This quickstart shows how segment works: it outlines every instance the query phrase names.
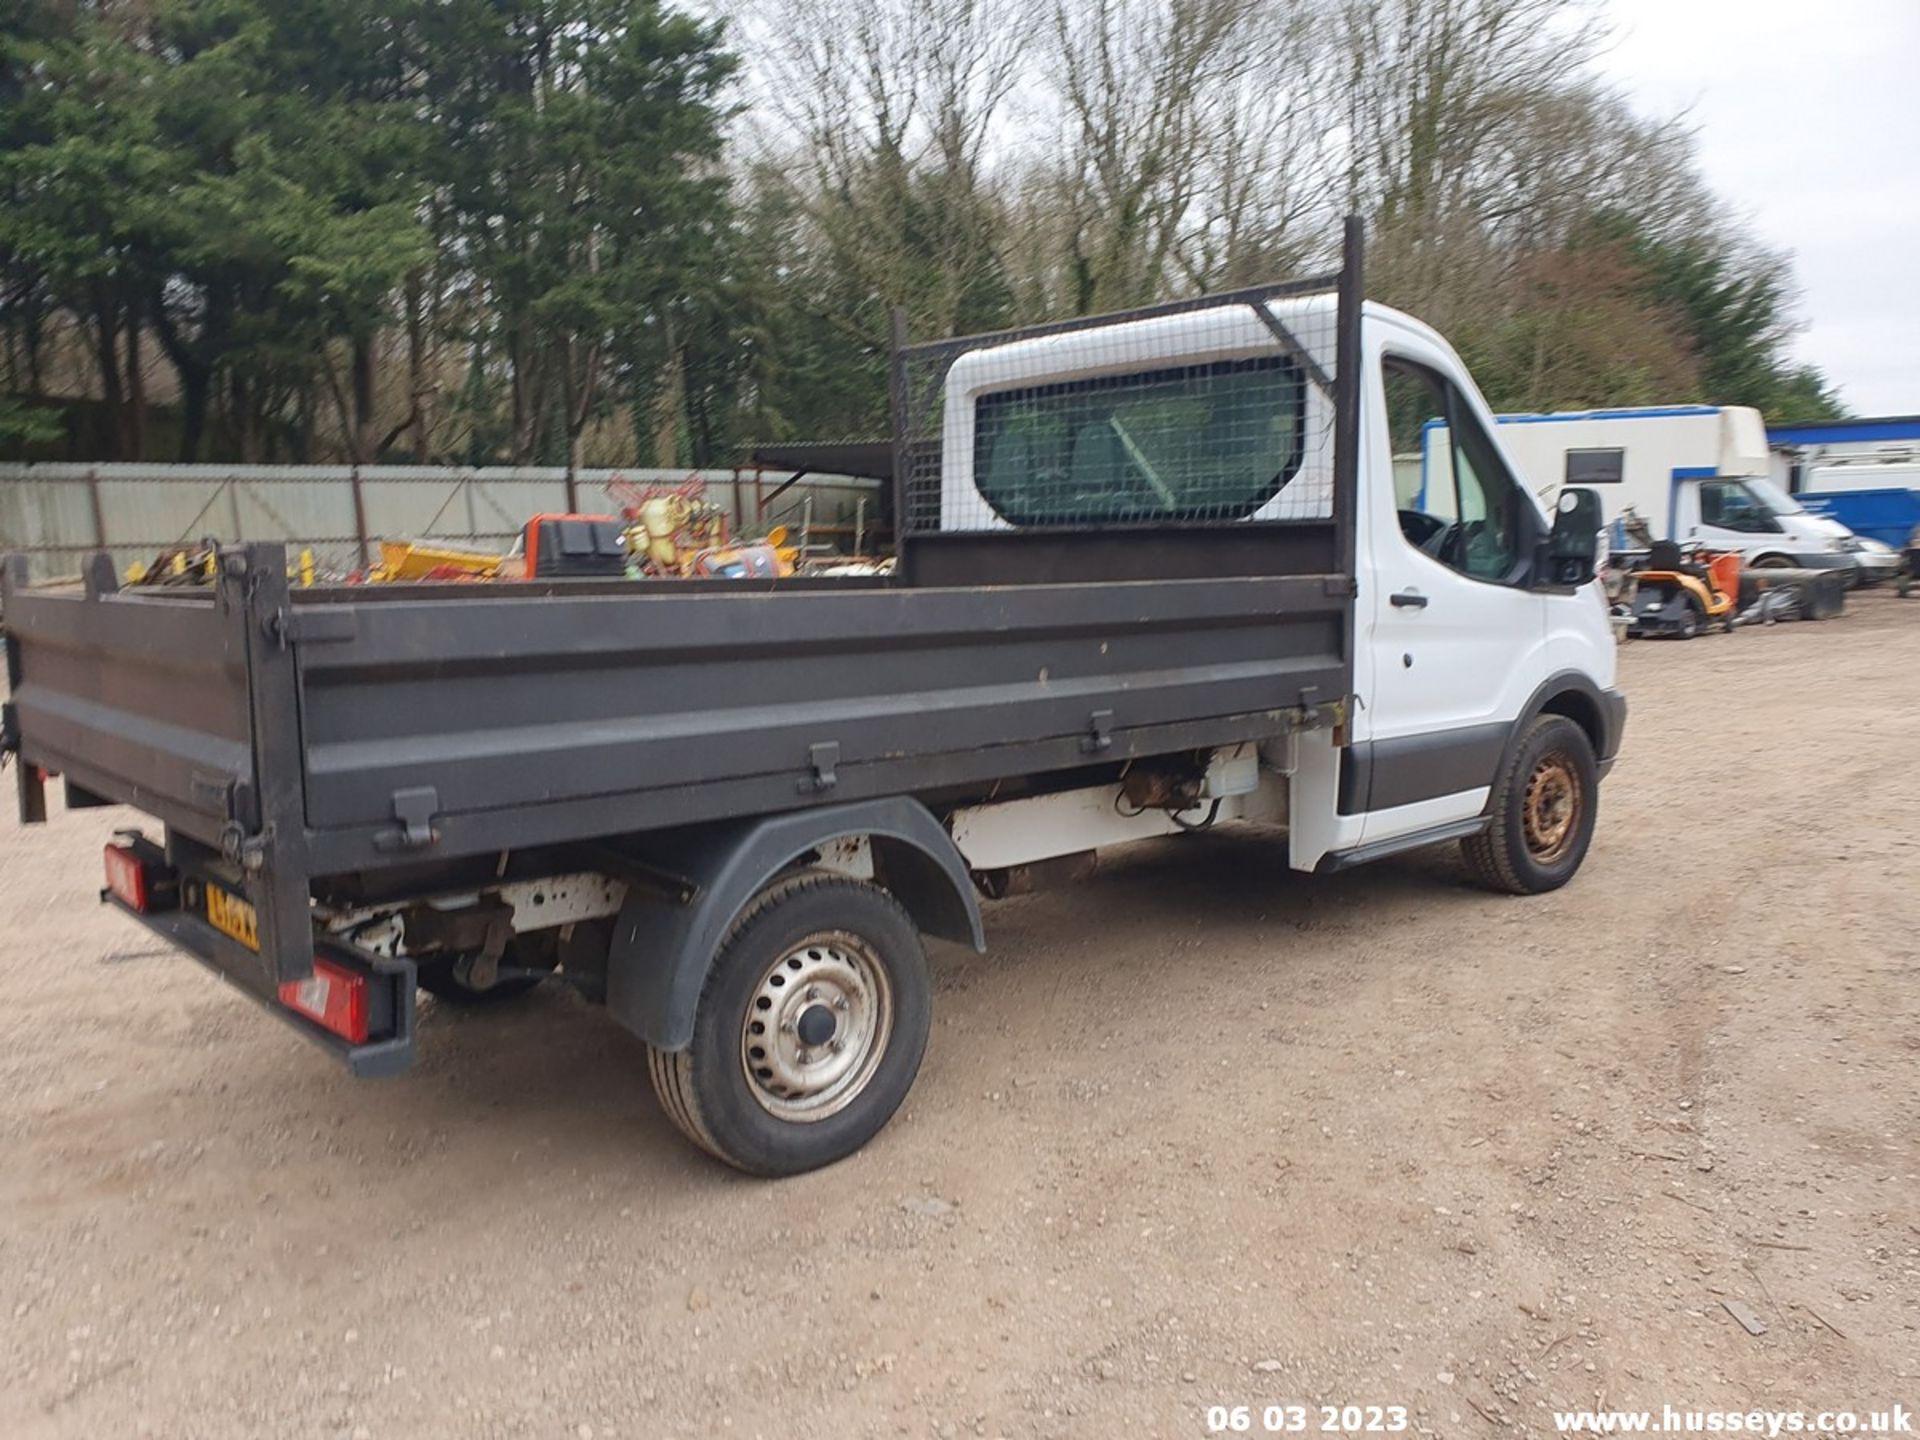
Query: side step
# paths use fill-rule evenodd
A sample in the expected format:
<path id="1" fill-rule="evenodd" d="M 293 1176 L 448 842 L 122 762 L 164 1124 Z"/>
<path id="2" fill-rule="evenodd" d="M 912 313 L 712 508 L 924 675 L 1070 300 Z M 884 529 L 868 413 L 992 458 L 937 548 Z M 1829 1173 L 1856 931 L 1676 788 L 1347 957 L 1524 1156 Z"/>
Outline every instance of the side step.
<path id="1" fill-rule="evenodd" d="M 1325 855 L 1317 867 L 1317 873 L 1332 873 L 1412 850 L 1481 833 L 1490 824 L 1490 816 L 1480 815 L 1381 840 Z"/>

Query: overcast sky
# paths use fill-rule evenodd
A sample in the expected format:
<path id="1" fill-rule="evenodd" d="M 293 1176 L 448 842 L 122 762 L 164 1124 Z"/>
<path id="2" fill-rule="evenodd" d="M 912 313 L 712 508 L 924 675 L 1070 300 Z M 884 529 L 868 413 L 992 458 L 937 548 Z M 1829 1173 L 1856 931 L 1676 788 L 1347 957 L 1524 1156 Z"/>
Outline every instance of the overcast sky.
<path id="1" fill-rule="evenodd" d="M 1920 413 L 1920 0 L 1606 0 L 1618 39 L 1601 63 L 1647 108 L 1663 114 L 1689 108 L 1698 128 L 1704 174 L 1732 207 L 1750 216 L 1765 243 L 1794 251 L 1806 326 L 1795 351 L 1838 383 L 1848 408 L 1860 415 Z"/>

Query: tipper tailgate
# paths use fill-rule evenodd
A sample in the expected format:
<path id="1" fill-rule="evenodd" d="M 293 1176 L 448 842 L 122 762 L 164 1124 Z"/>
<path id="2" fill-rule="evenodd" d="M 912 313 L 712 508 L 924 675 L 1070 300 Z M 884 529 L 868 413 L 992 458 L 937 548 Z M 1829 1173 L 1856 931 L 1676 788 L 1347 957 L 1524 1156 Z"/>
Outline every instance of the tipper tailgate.
<path id="1" fill-rule="evenodd" d="M 30 766 L 63 776 L 91 797 L 132 805 L 211 845 L 219 845 L 235 804 L 252 784 L 254 765 L 245 637 L 212 593 L 119 593 L 105 568 L 94 569 L 85 588 L 27 590 L 24 563 L 15 557 L 5 571 L 4 612 L 8 636 L 10 733 L 18 739 L 23 804 L 38 782 Z"/>
<path id="2" fill-rule="evenodd" d="M 121 591 L 108 555 L 90 557 L 81 588 L 28 588 L 24 561 L 9 556 L 0 569 L 9 687 L 5 719 L 6 745 L 16 752 L 22 821 L 45 819 L 43 771 L 66 778 L 69 805 L 126 803 L 166 823 L 171 840 L 204 846 L 196 861 L 221 867 L 222 880 L 256 921 L 218 937 L 199 915 L 168 922 L 206 941 L 189 947 L 264 998 L 313 973 L 313 939 L 301 790 L 298 704 L 291 651 L 281 638 L 288 605 L 283 546 L 263 545 L 223 553 L 218 578 L 208 589 Z"/>

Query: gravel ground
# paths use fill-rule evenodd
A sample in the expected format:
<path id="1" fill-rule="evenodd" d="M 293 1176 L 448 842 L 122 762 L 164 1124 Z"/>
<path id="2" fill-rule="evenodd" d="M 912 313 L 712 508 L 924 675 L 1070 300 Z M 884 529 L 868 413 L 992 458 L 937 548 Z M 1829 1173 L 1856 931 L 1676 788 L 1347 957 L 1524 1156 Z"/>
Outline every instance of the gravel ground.
<path id="1" fill-rule="evenodd" d="M 83 811 L 31 832 L 0 822 L 0 1435 L 101 1437 L 1203 1436 L 1210 1404 L 1404 1404 L 1422 1434 L 1551 1434 L 1550 1406 L 1920 1407 L 1920 603 L 1866 596 L 1843 621 L 1627 648 L 1622 666 L 1634 711 L 1588 867 L 1566 891 L 1526 901 L 1471 890 L 1450 850 L 1324 879 L 1292 875 L 1272 839 L 1219 835 L 1130 850 L 1080 887 L 990 906 L 990 956 L 938 951 L 935 1033 L 908 1108 L 866 1152 L 826 1172 L 774 1185 L 745 1180 L 695 1155 L 655 1111 L 637 1041 L 560 989 L 491 1015 L 424 1012 L 420 1065 L 403 1080 L 354 1083 L 247 1003 L 94 902 L 100 844 L 125 815 Z M 1751 1336 L 1723 1301 L 1765 1324 Z"/>

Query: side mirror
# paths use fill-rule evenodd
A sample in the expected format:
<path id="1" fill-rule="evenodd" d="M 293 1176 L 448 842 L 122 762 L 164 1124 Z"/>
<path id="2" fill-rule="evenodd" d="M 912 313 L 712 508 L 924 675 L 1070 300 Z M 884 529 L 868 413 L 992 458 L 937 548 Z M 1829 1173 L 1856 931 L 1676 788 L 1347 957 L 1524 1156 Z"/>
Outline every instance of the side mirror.
<path id="1" fill-rule="evenodd" d="M 1603 526 L 1601 501 L 1596 491 L 1575 487 L 1562 488 L 1557 501 L 1552 528 L 1544 546 L 1543 562 L 1539 569 L 1540 582 L 1555 585 L 1582 585 L 1593 579 L 1597 571 L 1599 542 Z"/>

